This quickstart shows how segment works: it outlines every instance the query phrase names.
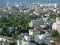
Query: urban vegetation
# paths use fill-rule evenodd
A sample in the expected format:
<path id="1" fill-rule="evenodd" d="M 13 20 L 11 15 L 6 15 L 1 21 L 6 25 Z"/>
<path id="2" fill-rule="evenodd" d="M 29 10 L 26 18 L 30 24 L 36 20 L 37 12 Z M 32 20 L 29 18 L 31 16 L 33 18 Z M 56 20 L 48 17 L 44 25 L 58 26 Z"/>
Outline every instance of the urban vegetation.
<path id="1" fill-rule="evenodd" d="M 60 35 L 59 34 L 57 30 L 52 30 L 51 32 L 51 36 L 55 37 Z"/>
<path id="2" fill-rule="evenodd" d="M 1 19 L 0 17 L 0 27 L 3 29 L 2 34 L 4 35 L 11 36 L 11 34 L 19 34 L 23 32 L 26 33 L 24 32 L 28 32 L 29 26 L 28 28 L 28 23 L 32 20 L 38 18 L 38 16 L 34 15 L 25 14 L 21 14 L 17 15 L 13 14 L 14 15 L 3 15 Z M 13 30 L 10 32 L 8 29 L 8 27 L 13 27 Z M 17 29 L 14 28 L 17 27 Z"/>

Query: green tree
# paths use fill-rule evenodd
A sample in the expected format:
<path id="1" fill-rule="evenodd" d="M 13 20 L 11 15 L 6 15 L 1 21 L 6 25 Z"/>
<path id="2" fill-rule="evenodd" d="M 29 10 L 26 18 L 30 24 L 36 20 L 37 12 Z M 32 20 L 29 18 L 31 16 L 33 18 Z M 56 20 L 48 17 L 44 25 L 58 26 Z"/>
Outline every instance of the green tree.
<path id="1" fill-rule="evenodd" d="M 52 30 L 51 32 L 51 36 L 55 37 L 56 36 L 60 35 L 59 34 L 57 30 Z"/>

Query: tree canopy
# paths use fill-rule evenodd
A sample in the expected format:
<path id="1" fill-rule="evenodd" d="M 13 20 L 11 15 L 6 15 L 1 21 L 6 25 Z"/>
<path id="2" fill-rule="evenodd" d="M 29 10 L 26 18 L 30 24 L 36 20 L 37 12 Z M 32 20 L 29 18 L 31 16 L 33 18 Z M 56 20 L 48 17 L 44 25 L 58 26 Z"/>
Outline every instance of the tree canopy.
<path id="1" fill-rule="evenodd" d="M 59 34 L 57 30 L 52 30 L 51 32 L 51 36 L 55 37 L 56 36 L 60 35 Z"/>
<path id="2" fill-rule="evenodd" d="M 9 32 L 8 27 L 13 27 L 13 31 L 9 33 L 9 35 L 11 33 L 12 34 L 13 33 L 14 35 L 16 29 L 16 33 L 17 31 L 19 35 L 21 32 L 25 33 L 26 31 L 27 33 L 29 28 L 28 23 L 32 20 L 38 18 L 39 18 L 39 16 L 26 14 L 16 14 L 18 15 L 14 14 L 12 15 L 8 14 L 10 15 L 4 15 L 3 17 L 3 14 L 1 19 L 0 17 L 0 27 L 3 28 L 3 32 L 7 34 L 8 34 L 8 32 Z M 14 28 L 18 27 L 17 28 L 17 29 Z"/>

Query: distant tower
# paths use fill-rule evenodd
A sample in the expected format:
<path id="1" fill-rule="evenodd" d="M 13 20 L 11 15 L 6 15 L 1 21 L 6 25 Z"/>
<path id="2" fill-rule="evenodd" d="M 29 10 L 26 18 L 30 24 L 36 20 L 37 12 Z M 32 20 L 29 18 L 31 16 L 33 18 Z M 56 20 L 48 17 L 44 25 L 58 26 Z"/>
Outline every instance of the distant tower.
<path id="1" fill-rule="evenodd" d="M 55 4 L 55 8 L 57 8 L 57 4 Z"/>
<path id="2" fill-rule="evenodd" d="M 7 0 L 7 8 L 9 6 L 9 2 Z"/>

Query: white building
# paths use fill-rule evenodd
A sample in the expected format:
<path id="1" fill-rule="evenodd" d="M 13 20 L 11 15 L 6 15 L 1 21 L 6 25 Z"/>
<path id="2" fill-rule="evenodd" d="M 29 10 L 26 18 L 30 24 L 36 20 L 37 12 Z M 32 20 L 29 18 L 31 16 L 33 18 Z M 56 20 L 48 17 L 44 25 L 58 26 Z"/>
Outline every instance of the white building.
<path id="1" fill-rule="evenodd" d="M 43 23 L 43 18 L 38 18 L 40 19 L 32 20 L 31 21 L 29 24 L 29 27 L 36 27 L 41 25 L 45 23 Z"/>
<path id="2" fill-rule="evenodd" d="M 31 21 L 29 24 L 29 27 L 36 27 L 34 28 L 38 27 L 42 29 L 47 28 L 45 27 L 50 28 L 51 28 L 52 23 L 56 20 L 49 18 L 38 18 L 40 19 L 32 20 Z"/>
<path id="3" fill-rule="evenodd" d="M 53 23 L 52 28 L 53 29 L 57 30 L 56 29 L 56 23 L 57 22 Z"/>
<path id="4" fill-rule="evenodd" d="M 29 35 L 33 35 L 33 29 L 29 29 Z"/>
<path id="5" fill-rule="evenodd" d="M 38 35 L 39 34 L 40 36 L 40 31 L 42 30 L 35 28 L 33 29 L 29 29 L 29 35 Z"/>
<path id="6" fill-rule="evenodd" d="M 31 38 L 33 37 L 29 36 L 24 36 L 24 39 L 27 41 L 31 41 Z"/>
<path id="7" fill-rule="evenodd" d="M 26 41 L 23 40 L 21 45 L 35 45 L 37 44 L 33 43 Z"/>
<path id="8" fill-rule="evenodd" d="M 40 35 L 35 35 L 34 37 L 34 41 L 37 42 L 42 43 L 46 37 L 46 35 L 44 34 Z"/>

